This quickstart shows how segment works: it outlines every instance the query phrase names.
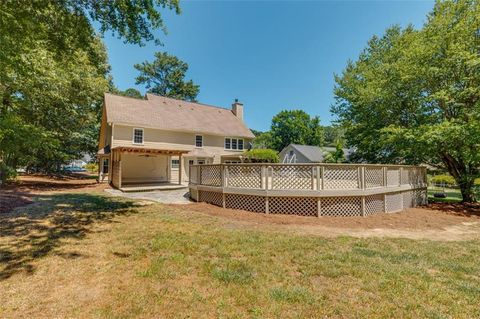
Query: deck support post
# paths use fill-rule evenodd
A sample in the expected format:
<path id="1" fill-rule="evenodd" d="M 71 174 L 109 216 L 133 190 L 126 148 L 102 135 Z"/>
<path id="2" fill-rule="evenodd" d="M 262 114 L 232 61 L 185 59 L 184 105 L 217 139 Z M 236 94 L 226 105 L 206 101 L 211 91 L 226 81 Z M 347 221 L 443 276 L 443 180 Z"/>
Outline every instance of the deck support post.
<path id="1" fill-rule="evenodd" d="M 321 198 L 319 197 L 317 197 L 317 217 L 321 217 L 322 216 L 321 205 Z"/>
<path id="2" fill-rule="evenodd" d="M 225 193 L 222 193 L 222 207 L 225 208 L 226 208 L 226 197 Z"/>
<path id="3" fill-rule="evenodd" d="M 365 209 L 366 211 L 365 202 L 365 196 L 362 196 L 361 199 L 361 216 L 364 217 L 365 217 Z"/>
<path id="4" fill-rule="evenodd" d="M 383 194 L 384 209 L 384 213 L 387 213 L 387 195 L 385 194 Z"/>
<path id="5" fill-rule="evenodd" d="M 269 199 L 267 195 L 265 198 L 265 213 L 268 214 L 269 214 Z"/>

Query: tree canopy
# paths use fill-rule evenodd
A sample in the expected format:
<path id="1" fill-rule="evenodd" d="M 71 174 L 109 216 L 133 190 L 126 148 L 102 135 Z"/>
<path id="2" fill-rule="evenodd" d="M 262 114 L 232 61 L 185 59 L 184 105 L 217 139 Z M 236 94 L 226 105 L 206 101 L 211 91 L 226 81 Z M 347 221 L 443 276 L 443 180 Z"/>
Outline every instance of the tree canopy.
<path id="1" fill-rule="evenodd" d="M 129 43 L 141 44 L 154 39 L 153 30 L 157 28 L 164 29 L 162 18 L 156 6 L 179 11 L 178 2 L 174 0 L 118 1 L 101 1 L 45 0 L 21 1 L 5 0 L 1 2 L 0 19 L 0 159 L 4 170 L 12 171 L 19 166 L 33 166 L 48 171 L 56 170 L 59 165 L 87 151 L 95 151 L 103 93 L 112 88 L 110 70 L 104 45 L 92 26 L 92 21 L 99 23 L 101 32 L 111 31 Z"/>
<path id="2" fill-rule="evenodd" d="M 199 85 L 194 84 L 192 80 L 185 80 L 186 73 L 188 70 L 188 64 L 182 61 L 178 58 L 165 52 L 155 52 L 155 60 L 152 62 L 145 61 L 140 64 L 135 64 L 134 67 L 141 73 L 136 79 L 136 84 L 144 84 L 148 90 L 148 92 L 183 100 L 194 102 L 199 92 Z"/>
<path id="3" fill-rule="evenodd" d="M 270 131 L 272 147 L 277 151 L 281 151 L 286 146 L 292 143 L 319 146 L 323 146 L 323 130 L 320 124 L 320 120 L 318 116 L 312 117 L 302 110 L 284 110 L 273 117 Z"/>
<path id="4" fill-rule="evenodd" d="M 349 62 L 342 74 L 335 77 L 336 84 L 335 88 L 336 102 L 332 109 L 346 129 L 346 138 L 349 145 L 355 147 L 357 159 L 372 162 L 401 163 L 415 164 L 422 163 L 444 168 L 454 177 L 461 189 L 463 200 L 469 202 L 474 200 L 472 189 L 474 179 L 480 175 L 480 85 L 480 2 L 471 0 L 437 2 L 423 27 L 419 31 L 410 26 L 404 29 L 394 26 L 388 29 L 382 37 L 372 37 L 356 62 Z"/>

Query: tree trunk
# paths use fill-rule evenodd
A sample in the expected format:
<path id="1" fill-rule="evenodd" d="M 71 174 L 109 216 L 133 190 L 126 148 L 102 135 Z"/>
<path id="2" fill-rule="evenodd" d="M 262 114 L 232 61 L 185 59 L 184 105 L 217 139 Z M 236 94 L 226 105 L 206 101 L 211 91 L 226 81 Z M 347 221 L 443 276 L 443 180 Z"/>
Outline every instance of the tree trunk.
<path id="1" fill-rule="evenodd" d="M 459 187 L 461 192 L 462 198 L 462 203 L 472 203 L 476 201 L 475 195 L 473 191 L 474 181 L 475 178 L 470 169 L 465 165 L 463 161 L 459 161 L 450 155 L 446 153 L 442 155 L 442 160 L 446 167 L 449 173 L 453 176 Z"/>
<path id="2" fill-rule="evenodd" d="M 473 188 L 473 182 L 471 183 L 467 183 L 459 184 L 460 189 L 462 196 L 462 203 L 472 203 L 476 201 L 475 195 L 472 188 Z"/>

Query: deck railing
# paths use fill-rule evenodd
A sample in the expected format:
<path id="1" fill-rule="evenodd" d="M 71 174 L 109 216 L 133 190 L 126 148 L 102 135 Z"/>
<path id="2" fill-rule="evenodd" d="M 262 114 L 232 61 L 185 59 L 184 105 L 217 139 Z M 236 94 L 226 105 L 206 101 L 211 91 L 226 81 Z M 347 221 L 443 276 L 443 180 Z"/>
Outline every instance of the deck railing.
<path id="1" fill-rule="evenodd" d="M 381 205 L 383 212 L 399 211 L 426 201 L 426 168 L 417 166 L 357 164 L 215 164 L 211 165 L 193 165 L 189 167 L 191 197 L 198 201 L 205 201 L 221 206 L 264 212 L 268 213 L 272 211 L 272 201 L 277 212 L 294 214 L 311 215 L 302 211 L 304 208 L 316 211 L 316 215 L 322 215 L 322 202 L 324 211 L 337 211 L 336 215 L 363 215 L 379 211 Z M 247 199 L 255 204 L 238 204 Z M 402 206 L 394 201 L 402 200 Z"/>
<path id="2" fill-rule="evenodd" d="M 212 165 L 190 165 L 189 184 L 234 188 L 264 189 L 277 190 L 344 190 L 367 189 L 407 185 L 426 186 L 426 172 L 424 167 L 415 166 L 352 164 L 262 164 L 214 164 Z"/>

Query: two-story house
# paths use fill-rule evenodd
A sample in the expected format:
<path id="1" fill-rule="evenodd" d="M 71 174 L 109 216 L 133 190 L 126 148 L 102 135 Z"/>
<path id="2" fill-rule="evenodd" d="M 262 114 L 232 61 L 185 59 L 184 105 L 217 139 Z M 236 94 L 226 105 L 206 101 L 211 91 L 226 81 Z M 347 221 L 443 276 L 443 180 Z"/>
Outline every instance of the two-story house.
<path id="1" fill-rule="evenodd" d="M 246 126 L 243 119 L 243 105 L 236 100 L 230 109 L 179 100 L 147 93 L 145 100 L 114 95 L 106 93 L 104 97 L 104 103 L 100 133 L 98 157 L 99 163 L 99 180 L 109 182 L 118 188 L 135 185 L 154 185 L 167 182 L 180 184 L 188 180 L 189 164 L 215 164 L 241 161 L 242 154 L 254 137 L 253 133 Z"/>

